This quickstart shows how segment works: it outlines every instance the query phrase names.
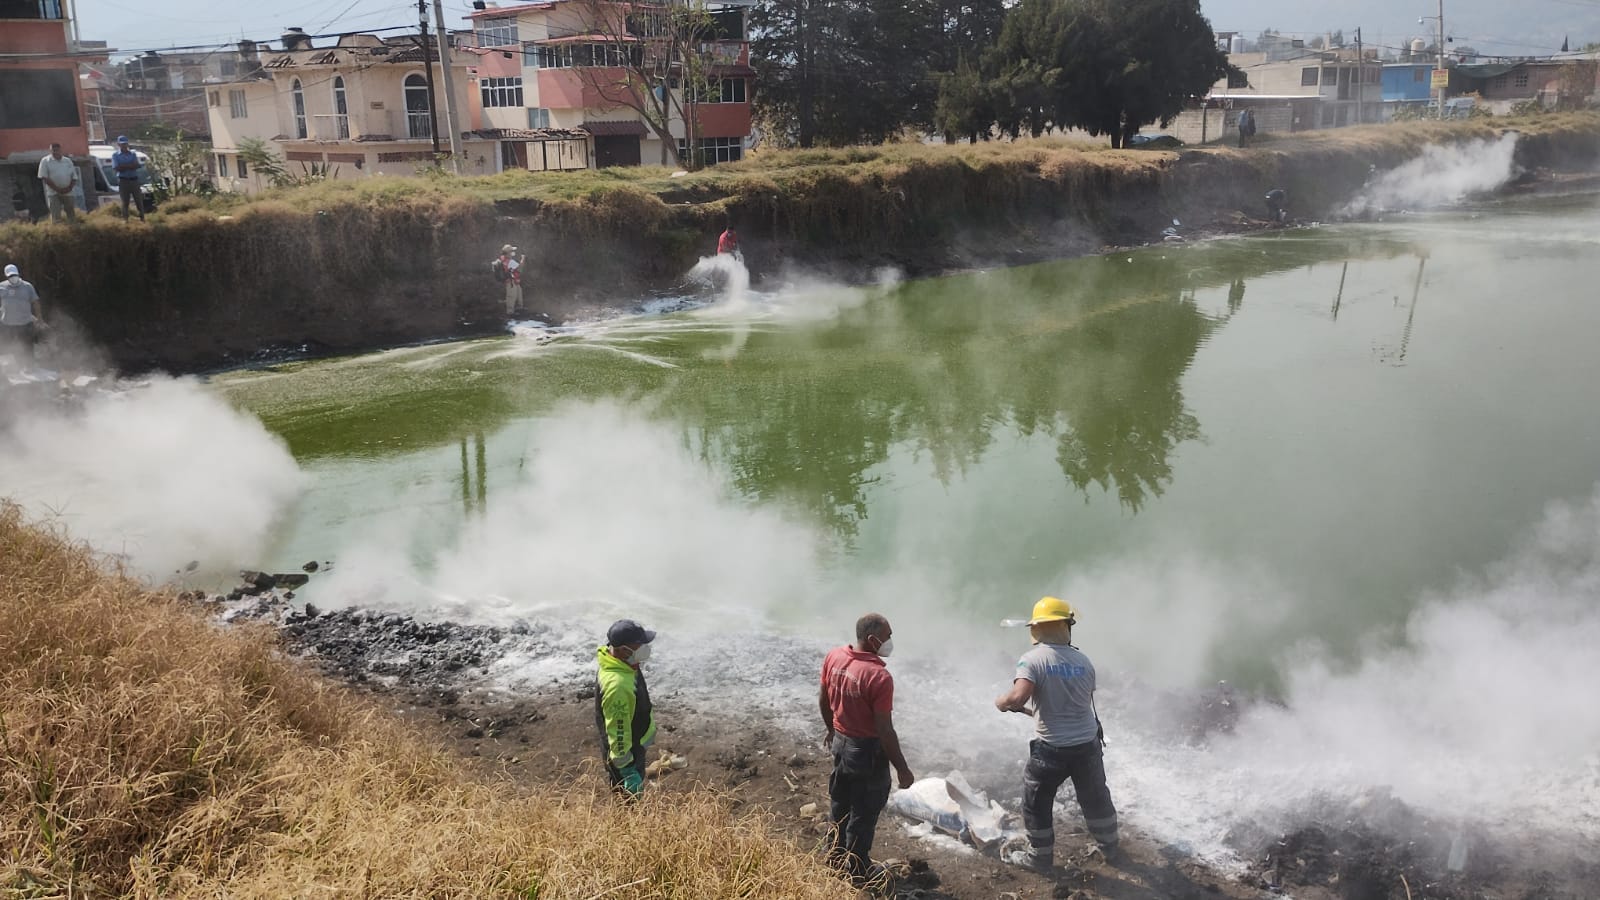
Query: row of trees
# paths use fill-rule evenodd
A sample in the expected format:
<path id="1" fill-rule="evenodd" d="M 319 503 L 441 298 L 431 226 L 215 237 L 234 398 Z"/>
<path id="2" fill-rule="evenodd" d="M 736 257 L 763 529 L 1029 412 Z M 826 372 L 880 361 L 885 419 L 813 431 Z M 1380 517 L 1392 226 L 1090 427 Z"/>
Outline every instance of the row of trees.
<path id="1" fill-rule="evenodd" d="M 770 0 L 752 10 L 752 56 L 758 71 L 758 99 L 765 122 L 800 147 L 882 141 L 906 128 L 932 130 L 935 126 L 939 73 L 954 71 L 962 58 L 972 56 L 997 41 L 1007 14 L 1005 0 Z"/>
<path id="2" fill-rule="evenodd" d="M 764 121 L 800 146 L 877 142 L 907 129 L 975 139 L 999 132 L 1014 136 L 1074 128 L 1109 137 L 1119 147 L 1143 125 L 1169 120 L 1231 70 L 1196 0 L 1024 0 L 1009 7 L 995 0 L 771 0 L 753 15 L 753 49 L 760 72 L 760 100 Z"/>

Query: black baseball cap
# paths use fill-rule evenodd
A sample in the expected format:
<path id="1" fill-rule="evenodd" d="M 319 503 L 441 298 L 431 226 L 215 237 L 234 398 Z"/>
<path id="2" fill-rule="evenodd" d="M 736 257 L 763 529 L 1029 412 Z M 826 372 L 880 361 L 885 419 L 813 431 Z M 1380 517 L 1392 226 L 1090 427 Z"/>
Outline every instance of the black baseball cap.
<path id="1" fill-rule="evenodd" d="M 610 626 L 607 633 L 607 644 L 613 647 L 632 644 L 647 644 L 653 641 L 656 635 L 654 631 L 646 629 L 636 622 L 630 619 L 623 619 L 617 621 Z"/>

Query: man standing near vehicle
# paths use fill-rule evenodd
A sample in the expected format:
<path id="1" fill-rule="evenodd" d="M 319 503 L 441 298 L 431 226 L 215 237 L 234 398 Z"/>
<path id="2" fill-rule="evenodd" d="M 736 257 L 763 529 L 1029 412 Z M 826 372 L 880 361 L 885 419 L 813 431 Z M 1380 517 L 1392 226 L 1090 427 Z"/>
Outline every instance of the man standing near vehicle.
<path id="1" fill-rule="evenodd" d="M 643 791 L 644 751 L 655 739 L 656 726 L 642 665 L 648 658 L 655 633 L 628 619 L 616 621 L 607 631 L 607 644 L 597 650 L 596 723 L 601 733 L 602 753 L 612 786 L 632 798 Z"/>
<path id="2" fill-rule="evenodd" d="M 32 284 L 22 279 L 18 267 L 14 264 L 7 264 L 4 270 L 4 280 L 0 282 L 0 351 L 15 348 L 21 353 L 23 367 L 31 365 L 34 360 L 34 347 L 38 329 L 44 326 L 39 296 Z"/>
<path id="3" fill-rule="evenodd" d="M 62 155 L 60 143 L 51 143 L 50 153 L 41 159 L 37 174 L 44 189 L 51 220 L 58 221 L 64 217 L 68 223 L 76 222 L 76 203 L 73 189 L 80 184 L 80 174 L 73 160 Z"/>
<path id="4" fill-rule="evenodd" d="M 1047 596 L 1036 603 L 1028 623 L 1035 646 L 1018 661 L 1011 690 L 994 701 L 1000 711 L 1035 715 L 1037 736 L 1030 744 L 1029 758 L 1024 771 L 1023 815 L 1029 848 L 1005 851 L 1004 861 L 1043 872 L 1052 871 L 1054 863 L 1053 807 L 1058 788 L 1070 777 L 1089 833 L 1108 854 L 1118 843 L 1118 817 L 1106 783 L 1102 755 L 1103 735 L 1093 702 L 1097 676 L 1090 659 L 1070 643 L 1076 613 L 1067 601 Z"/>
<path id="5" fill-rule="evenodd" d="M 862 616 L 855 625 L 856 642 L 828 652 L 822 666 L 818 706 L 826 729 L 824 743 L 835 758 L 829 781 L 830 817 L 833 827 L 829 862 L 847 871 L 857 883 L 870 879 L 870 853 L 878 819 L 889 797 L 891 764 L 902 789 L 910 788 L 915 778 L 905 761 L 892 720 L 893 680 L 882 661 L 892 653 L 892 627 L 882 615 L 873 613 Z"/>
<path id="6" fill-rule="evenodd" d="M 118 136 L 117 141 L 117 151 L 112 155 L 111 160 L 118 179 L 118 188 L 124 220 L 128 220 L 129 206 L 131 202 L 141 221 L 145 221 L 145 216 L 138 171 L 141 165 L 137 155 L 131 150 L 127 136 Z"/>

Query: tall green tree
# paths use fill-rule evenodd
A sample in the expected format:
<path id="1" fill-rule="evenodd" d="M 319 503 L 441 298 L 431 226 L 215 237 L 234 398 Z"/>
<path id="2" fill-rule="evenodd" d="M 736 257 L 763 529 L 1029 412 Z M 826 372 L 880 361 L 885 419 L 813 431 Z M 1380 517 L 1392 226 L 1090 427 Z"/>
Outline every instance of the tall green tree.
<path id="1" fill-rule="evenodd" d="M 908 128 L 934 130 L 941 73 L 953 72 L 964 57 L 974 59 L 996 36 L 1004 18 L 1003 0 L 769 0 L 752 10 L 752 55 L 759 74 L 757 100 L 761 118 L 782 140 L 805 147 L 882 141 Z"/>
<path id="2" fill-rule="evenodd" d="M 1022 0 L 1007 13 L 999 38 L 982 63 L 991 88 L 983 97 L 994 106 L 996 127 L 1014 136 L 1026 131 L 1036 136 L 1052 128 L 1080 128 L 1094 135 L 1109 135 L 1113 147 L 1121 147 L 1143 126 L 1158 122 L 1164 125 L 1232 70 L 1196 0 Z M 966 112 L 955 92 L 959 82 L 947 82 L 950 89 L 940 110 L 947 119 L 958 122 Z"/>

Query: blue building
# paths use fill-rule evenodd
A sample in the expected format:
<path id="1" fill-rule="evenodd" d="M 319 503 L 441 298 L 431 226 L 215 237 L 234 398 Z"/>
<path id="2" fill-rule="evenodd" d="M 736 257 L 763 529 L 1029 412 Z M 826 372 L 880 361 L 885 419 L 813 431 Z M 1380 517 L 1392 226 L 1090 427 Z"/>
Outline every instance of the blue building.
<path id="1" fill-rule="evenodd" d="M 1385 104 L 1404 103 L 1427 103 L 1433 98 L 1430 85 L 1433 62 L 1398 62 L 1384 64 L 1381 78 L 1382 100 Z"/>

